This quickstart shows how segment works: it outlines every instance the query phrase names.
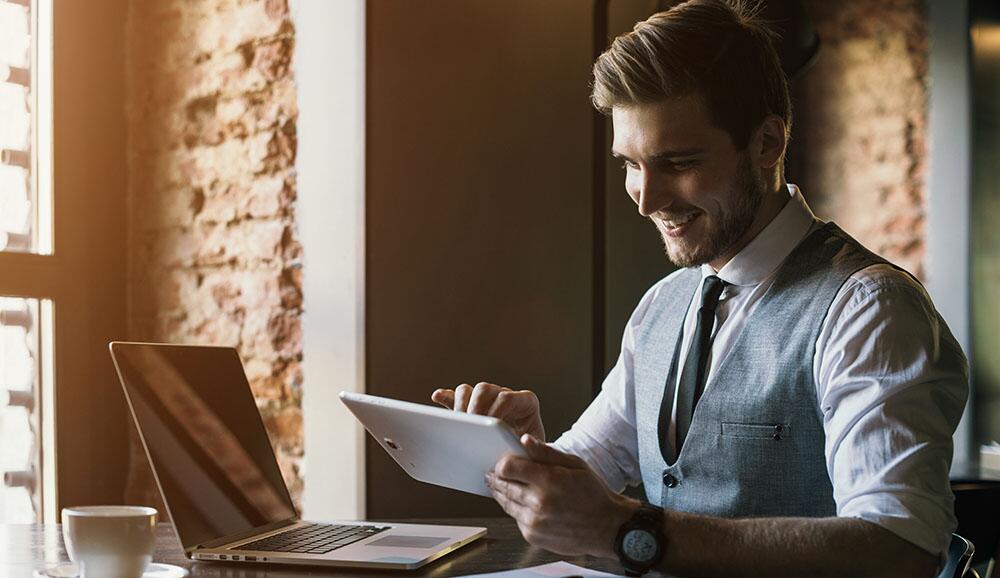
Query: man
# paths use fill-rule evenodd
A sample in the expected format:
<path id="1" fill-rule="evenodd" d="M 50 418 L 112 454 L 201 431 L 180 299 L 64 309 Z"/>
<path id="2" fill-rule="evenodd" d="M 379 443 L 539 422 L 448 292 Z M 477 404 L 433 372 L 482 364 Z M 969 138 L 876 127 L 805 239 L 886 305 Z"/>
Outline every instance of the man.
<path id="1" fill-rule="evenodd" d="M 627 192 L 660 231 L 668 258 L 682 268 L 659 282 L 641 299 L 625 330 L 621 354 L 599 395 L 569 431 L 548 446 L 535 394 L 484 383 L 434 391 L 432 400 L 456 410 L 502 417 L 522 435 L 528 458 L 504 457 L 487 478 L 495 497 L 530 542 L 560 553 L 618 557 L 633 574 L 656 570 L 683 576 L 934 576 L 955 525 L 948 479 L 954 432 L 968 396 L 966 359 L 921 285 L 908 274 L 871 253 L 831 223 L 816 220 L 797 188 L 783 180 L 783 161 L 791 120 L 787 85 L 767 31 L 752 13 L 719 0 L 692 0 L 642 22 L 615 42 L 595 63 L 592 101 L 614 121 L 613 154 L 625 163 Z M 628 485 L 642 482 L 649 505 L 617 493 Z"/>

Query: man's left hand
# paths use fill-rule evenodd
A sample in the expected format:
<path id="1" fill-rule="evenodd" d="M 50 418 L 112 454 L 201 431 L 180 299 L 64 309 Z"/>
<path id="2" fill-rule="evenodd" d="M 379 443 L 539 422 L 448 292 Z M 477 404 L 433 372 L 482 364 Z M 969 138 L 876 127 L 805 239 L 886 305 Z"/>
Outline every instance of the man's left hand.
<path id="1" fill-rule="evenodd" d="M 615 557 L 614 542 L 618 531 L 639 506 L 639 502 L 611 491 L 583 460 L 576 456 L 561 452 L 530 435 L 526 434 L 520 438 L 528 457 L 508 455 L 501 459 L 487 476 L 487 483 L 494 497 L 504 510 L 515 519 L 523 536 L 529 543 L 563 555 L 575 555 L 586 554 L 604 557 Z"/>

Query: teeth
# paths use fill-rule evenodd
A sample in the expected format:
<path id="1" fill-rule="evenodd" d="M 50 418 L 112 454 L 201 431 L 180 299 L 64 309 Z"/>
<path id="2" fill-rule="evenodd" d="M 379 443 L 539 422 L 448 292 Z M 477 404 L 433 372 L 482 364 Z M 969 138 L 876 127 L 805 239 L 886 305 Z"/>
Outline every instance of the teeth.
<path id="1" fill-rule="evenodd" d="M 677 228 L 689 222 L 695 218 L 698 214 L 691 214 L 681 219 L 673 220 L 665 220 L 664 222 L 667 227 L 672 229 Z"/>

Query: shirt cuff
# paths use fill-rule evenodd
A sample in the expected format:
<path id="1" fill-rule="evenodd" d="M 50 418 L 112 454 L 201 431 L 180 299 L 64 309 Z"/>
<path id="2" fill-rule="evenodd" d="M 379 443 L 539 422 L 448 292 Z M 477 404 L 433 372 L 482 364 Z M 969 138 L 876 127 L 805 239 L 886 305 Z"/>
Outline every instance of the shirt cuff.
<path id="1" fill-rule="evenodd" d="M 957 527 L 957 522 L 952 511 L 942 509 L 938 501 L 915 494 L 907 494 L 905 500 L 895 493 L 879 492 L 855 497 L 839 511 L 838 516 L 858 518 L 875 524 L 890 531 L 901 538 L 934 555 L 946 557 L 951 539 L 951 535 Z"/>
<path id="2" fill-rule="evenodd" d="M 626 486 L 628 482 L 618 469 L 613 465 L 613 461 L 610 456 L 604 453 L 600 455 L 594 451 L 593 446 L 589 447 L 576 443 L 564 433 L 556 441 L 547 444 L 564 453 L 575 455 L 588 464 L 598 475 L 612 491 L 620 493 Z"/>

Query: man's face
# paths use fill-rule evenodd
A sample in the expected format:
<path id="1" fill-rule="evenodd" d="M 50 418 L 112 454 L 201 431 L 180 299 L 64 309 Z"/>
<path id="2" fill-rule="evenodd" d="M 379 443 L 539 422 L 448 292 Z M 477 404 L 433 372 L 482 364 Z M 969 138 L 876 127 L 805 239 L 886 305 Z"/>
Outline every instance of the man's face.
<path id="1" fill-rule="evenodd" d="M 638 206 L 640 214 L 651 219 L 661 234 L 667 256 L 676 266 L 687 267 L 727 260 L 753 222 L 763 201 L 765 190 L 763 178 L 753 167 L 748 153 L 736 149 L 729 134 L 713 125 L 700 96 L 692 95 L 656 103 L 615 107 L 612 114 L 614 131 L 613 154 L 624 161 L 626 170 L 625 189 Z"/>

